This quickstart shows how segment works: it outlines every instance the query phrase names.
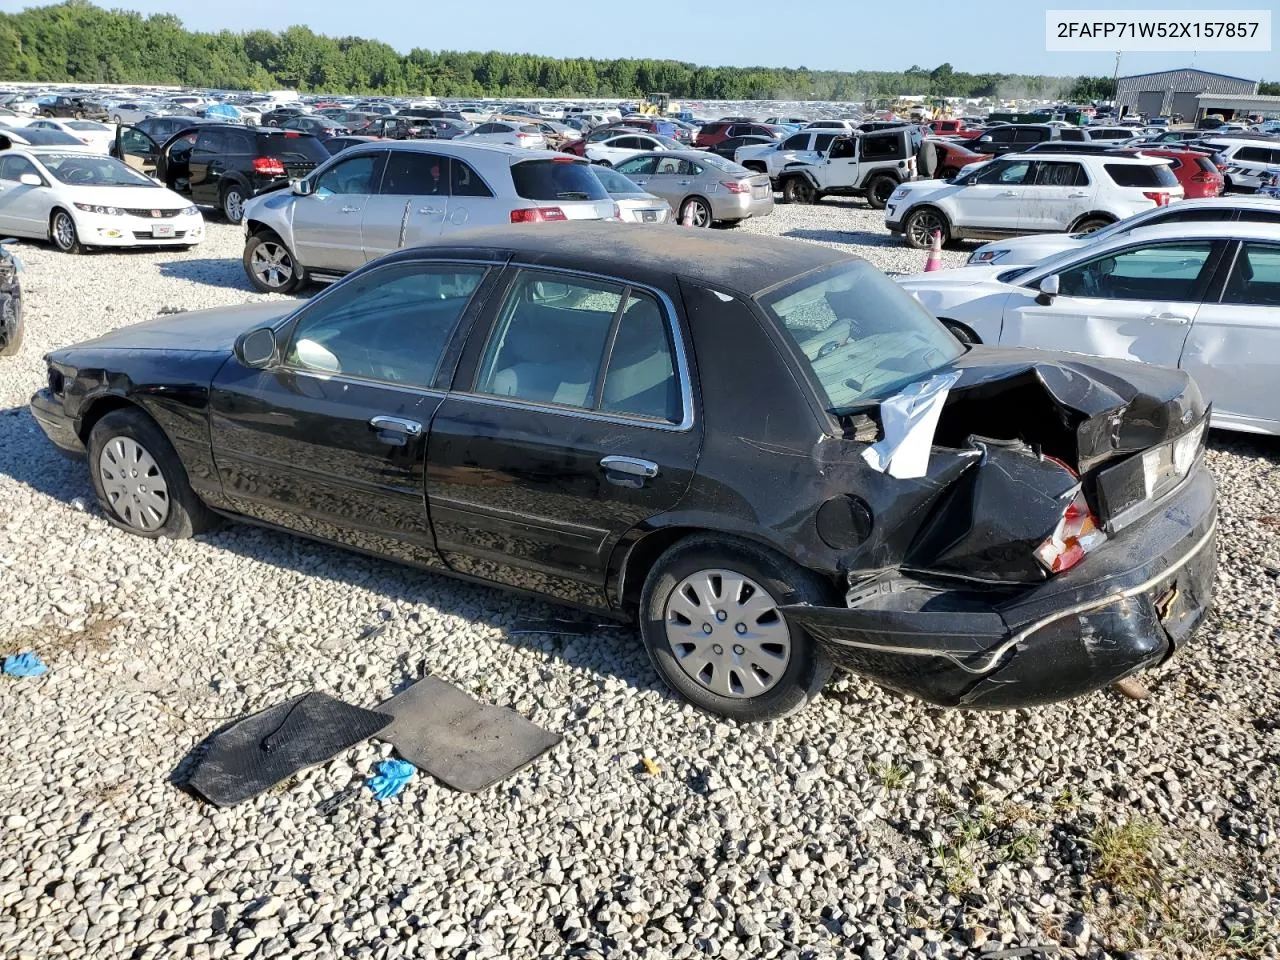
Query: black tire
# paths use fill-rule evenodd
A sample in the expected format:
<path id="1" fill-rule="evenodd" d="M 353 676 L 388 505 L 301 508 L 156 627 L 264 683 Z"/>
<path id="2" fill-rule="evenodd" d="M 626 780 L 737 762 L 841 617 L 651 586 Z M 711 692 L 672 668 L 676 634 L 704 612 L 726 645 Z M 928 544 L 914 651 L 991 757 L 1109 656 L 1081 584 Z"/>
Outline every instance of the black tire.
<path id="1" fill-rule="evenodd" d="M 1072 231 L 1074 233 L 1088 234 L 1104 228 L 1115 221 L 1105 217 L 1088 217 L 1077 222 Z"/>
<path id="2" fill-rule="evenodd" d="M 980 338 L 969 328 L 963 324 L 953 320 L 945 318 L 940 318 L 940 321 L 959 342 L 966 345 L 973 345 L 982 343 Z"/>
<path id="3" fill-rule="evenodd" d="M 701 197 L 691 197 L 686 199 L 680 208 L 678 218 L 680 223 L 684 224 L 686 215 L 691 212 L 693 216 L 693 227 L 700 228 L 710 228 L 714 222 L 712 210 L 710 203 Z"/>
<path id="4" fill-rule="evenodd" d="M 274 231 L 265 231 L 252 236 L 247 240 L 242 258 L 242 264 L 246 274 L 252 285 L 261 292 L 288 294 L 305 282 L 305 269 L 298 265 L 292 253 Z M 279 282 L 272 284 L 273 275 L 280 277 Z M 269 269 L 268 264 L 276 264 L 277 270 Z"/>
<path id="5" fill-rule="evenodd" d="M 749 161 L 743 164 L 744 168 L 757 173 L 767 173 L 767 168 L 765 164 L 753 161 Z"/>
<path id="6" fill-rule="evenodd" d="M 945 215 L 930 206 L 912 211 L 903 222 L 903 235 L 908 246 L 917 249 L 928 249 L 932 243 L 932 234 L 936 230 L 941 232 L 944 247 L 950 240 L 950 230 Z"/>
<path id="7" fill-rule="evenodd" d="M 680 661 L 680 656 L 667 631 L 668 603 L 684 580 L 703 571 L 728 571 L 746 577 L 763 588 L 777 605 L 796 603 L 827 605 L 834 601 L 832 588 L 818 576 L 765 549 L 743 541 L 712 535 L 698 535 L 675 544 L 658 559 L 646 580 L 641 596 L 639 623 L 642 639 L 657 672 L 675 692 L 702 710 L 741 721 L 757 721 L 780 718 L 802 707 L 820 691 L 834 670 L 830 660 L 801 628 L 780 623 L 789 638 L 790 656 L 780 674 L 775 677 L 757 671 L 755 675 L 768 677 L 771 683 L 758 697 L 720 695 L 685 670 Z M 732 679 L 741 668 L 732 666 L 724 675 Z M 727 626 L 712 629 L 727 629 L 728 618 L 716 618 Z M 708 668 L 708 677 L 715 678 L 714 668 Z"/>
<path id="8" fill-rule="evenodd" d="M 190 486 L 185 469 L 169 441 L 153 420 L 137 408 L 122 408 L 107 413 L 91 429 L 88 444 L 88 462 L 94 491 L 108 521 L 119 528 L 143 537 L 184 539 L 214 528 L 220 519 L 202 503 Z M 118 440 L 126 446 L 124 462 L 130 461 L 131 444 L 135 444 L 150 456 L 155 469 L 142 477 L 128 477 L 125 482 L 136 484 L 145 498 L 147 491 L 141 481 L 149 477 L 162 479 L 165 490 L 164 501 L 167 507 L 162 519 L 138 509 L 138 495 L 129 502 L 127 495 L 108 493 L 103 474 L 103 453 L 109 446 L 115 450 Z M 155 499 L 157 487 L 152 486 L 150 496 Z"/>
<path id="9" fill-rule="evenodd" d="M 74 113 L 74 119 L 80 120 L 84 119 L 83 111 L 77 109 Z"/>
<path id="10" fill-rule="evenodd" d="M 817 194 L 813 186 L 803 176 L 794 176 L 786 179 L 782 185 L 783 202 L 811 204 L 817 202 Z"/>
<path id="11" fill-rule="evenodd" d="M 601 159 L 603 160 L 597 161 L 597 165 L 607 168 L 611 168 L 612 164 L 607 160 Z"/>
<path id="12" fill-rule="evenodd" d="M 85 251 L 80 241 L 74 219 L 69 212 L 61 208 L 54 208 L 50 218 L 50 237 L 56 248 L 62 252 L 72 254 L 78 254 Z"/>
<path id="13" fill-rule="evenodd" d="M 869 205 L 872 209 L 884 209 L 889 199 L 898 186 L 898 182 L 891 177 L 883 175 L 879 175 L 872 178 L 867 185 L 866 192 L 866 198 Z"/>
<path id="14" fill-rule="evenodd" d="M 220 193 L 220 209 L 227 222 L 234 224 L 238 224 L 242 222 L 244 210 L 244 204 L 248 197 L 244 187 L 234 182 L 224 186 Z"/>

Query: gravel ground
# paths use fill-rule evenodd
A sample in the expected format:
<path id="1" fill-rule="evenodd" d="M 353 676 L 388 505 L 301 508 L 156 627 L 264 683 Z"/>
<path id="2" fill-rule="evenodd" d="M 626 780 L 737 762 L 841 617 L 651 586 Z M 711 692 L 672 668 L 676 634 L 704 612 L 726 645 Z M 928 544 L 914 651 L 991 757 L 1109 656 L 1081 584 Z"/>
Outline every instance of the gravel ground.
<path id="1" fill-rule="evenodd" d="M 70 257 L 25 243 L 28 335 L 21 355 L 0 362 L 0 651 L 34 647 L 52 667 L 44 679 L 0 679 L 0 956 L 26 958 L 297 957 L 803 957 L 1116 956 L 1233 958 L 1277 955 L 1280 705 L 1276 654 L 1280 444 L 1215 435 L 1208 455 L 1223 492 L 1217 610 L 1187 651 L 1146 678 L 1152 695 L 1139 703 L 1110 692 L 1039 710 L 984 714 L 941 711 L 846 677 L 797 717 L 752 727 L 720 722 L 680 704 L 659 685 L 633 632 L 610 630 L 585 638 L 505 635 L 513 618 L 555 614 L 551 607 L 242 525 L 192 542 L 148 542 L 109 528 L 95 507 L 84 464 L 60 459 L 32 421 L 25 401 L 43 381 L 43 352 L 172 309 L 256 300 L 240 271 L 240 231 L 217 222 L 196 251 Z M 334 811 L 321 803 L 368 775 L 387 749 L 370 742 L 247 805 L 217 812 L 177 788 L 188 752 L 220 723 L 314 688 L 370 706 L 425 669 L 564 735 L 564 743 L 526 770 L 481 795 L 457 795 L 420 774 L 398 799 L 379 803 L 361 788 Z M 861 202 L 829 201 L 818 207 L 786 207 L 741 229 L 857 248 L 884 269 L 916 271 L 925 257 L 900 245 Z"/>

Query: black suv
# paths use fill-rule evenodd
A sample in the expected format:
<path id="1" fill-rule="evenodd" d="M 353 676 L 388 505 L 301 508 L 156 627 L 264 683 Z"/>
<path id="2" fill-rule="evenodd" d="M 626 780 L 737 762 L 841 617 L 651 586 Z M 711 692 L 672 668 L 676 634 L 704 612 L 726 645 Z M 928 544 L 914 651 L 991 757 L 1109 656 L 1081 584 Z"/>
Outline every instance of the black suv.
<path id="1" fill-rule="evenodd" d="M 996 155 L 1012 152 L 1020 152 L 1033 144 L 1054 140 L 1084 142 L 1090 140 L 1088 135 L 1082 128 L 1062 127 L 1046 124 L 1006 124 L 990 128 L 981 136 L 964 144 L 969 149 L 983 154 Z"/>
<path id="2" fill-rule="evenodd" d="M 315 136 L 295 131 L 220 123 L 189 125 L 161 143 L 135 127 L 122 125 L 117 132 L 115 155 L 137 169 L 147 172 L 176 192 L 191 199 L 192 203 L 217 207 L 230 223 L 240 223 L 246 199 L 304 176 L 331 156 Z"/>
<path id="3" fill-rule="evenodd" d="M 306 114 L 301 106 L 283 106 L 267 112 L 262 115 L 262 125 L 272 127 L 279 126 L 288 120 Z"/>
<path id="4" fill-rule="evenodd" d="M 58 95 L 39 102 L 39 114 L 46 118 L 67 118 L 101 120 L 108 120 L 108 113 L 100 102 L 83 97 Z"/>

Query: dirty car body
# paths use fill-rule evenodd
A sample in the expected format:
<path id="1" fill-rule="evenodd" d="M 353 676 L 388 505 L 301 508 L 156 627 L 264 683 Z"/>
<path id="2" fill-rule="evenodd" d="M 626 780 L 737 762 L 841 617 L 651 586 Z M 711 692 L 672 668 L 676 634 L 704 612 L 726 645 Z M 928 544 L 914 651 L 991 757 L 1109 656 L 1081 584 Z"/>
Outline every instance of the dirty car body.
<path id="1" fill-rule="evenodd" d="M 776 716 L 795 706 L 838 665 L 938 705 L 1016 707 L 1080 695 L 1167 659 L 1207 613 L 1215 565 L 1216 489 L 1201 457 L 1207 409 L 1187 375 L 1115 361 L 959 345 L 937 321 L 867 262 L 818 245 L 645 226 L 579 223 L 477 231 L 383 257 L 292 310 L 280 302 L 159 319 L 49 354 L 50 386 L 33 397 L 31 409 L 49 437 L 67 453 L 101 450 L 103 425 L 145 416 L 170 442 L 195 498 L 216 512 L 639 621 L 646 646 L 665 680 L 699 706 L 741 719 Z M 371 362 L 324 332 L 376 297 L 379 282 L 423 273 L 456 278 L 431 288 L 430 311 L 456 301 L 434 357 L 414 374 L 392 375 L 410 346 L 383 326 Z M 946 382 L 920 471 L 874 466 L 868 448 L 898 439 L 887 411 L 913 388 Z M 641 316 L 656 340 L 642 349 Z M 601 350 L 575 346 L 598 335 Z M 591 355 L 581 372 L 575 351 Z"/>

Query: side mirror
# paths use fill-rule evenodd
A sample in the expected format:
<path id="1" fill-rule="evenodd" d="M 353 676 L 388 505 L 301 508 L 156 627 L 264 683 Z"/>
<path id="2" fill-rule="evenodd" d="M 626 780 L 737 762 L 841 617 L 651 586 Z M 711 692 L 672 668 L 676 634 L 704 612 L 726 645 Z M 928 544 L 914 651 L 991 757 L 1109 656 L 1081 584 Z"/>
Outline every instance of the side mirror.
<path id="1" fill-rule="evenodd" d="M 1053 303 L 1055 297 L 1059 296 L 1060 284 L 1059 276 L 1055 274 L 1044 277 L 1039 284 L 1040 295 L 1035 299 L 1038 304 L 1047 306 Z"/>
<path id="2" fill-rule="evenodd" d="M 260 327 L 243 334 L 235 341 L 234 352 L 238 360 L 244 365 L 251 368 L 265 368 L 278 361 L 278 347 L 275 332 L 271 327 Z"/>
<path id="3" fill-rule="evenodd" d="M 313 187 L 309 180 L 304 178 L 291 182 L 291 189 L 294 194 L 300 196 L 310 196 L 313 192 Z"/>
<path id="4" fill-rule="evenodd" d="M 19 181 L 22 185 L 40 187 L 45 185 L 43 180 L 39 175 L 30 173 L 20 175 Z"/>

